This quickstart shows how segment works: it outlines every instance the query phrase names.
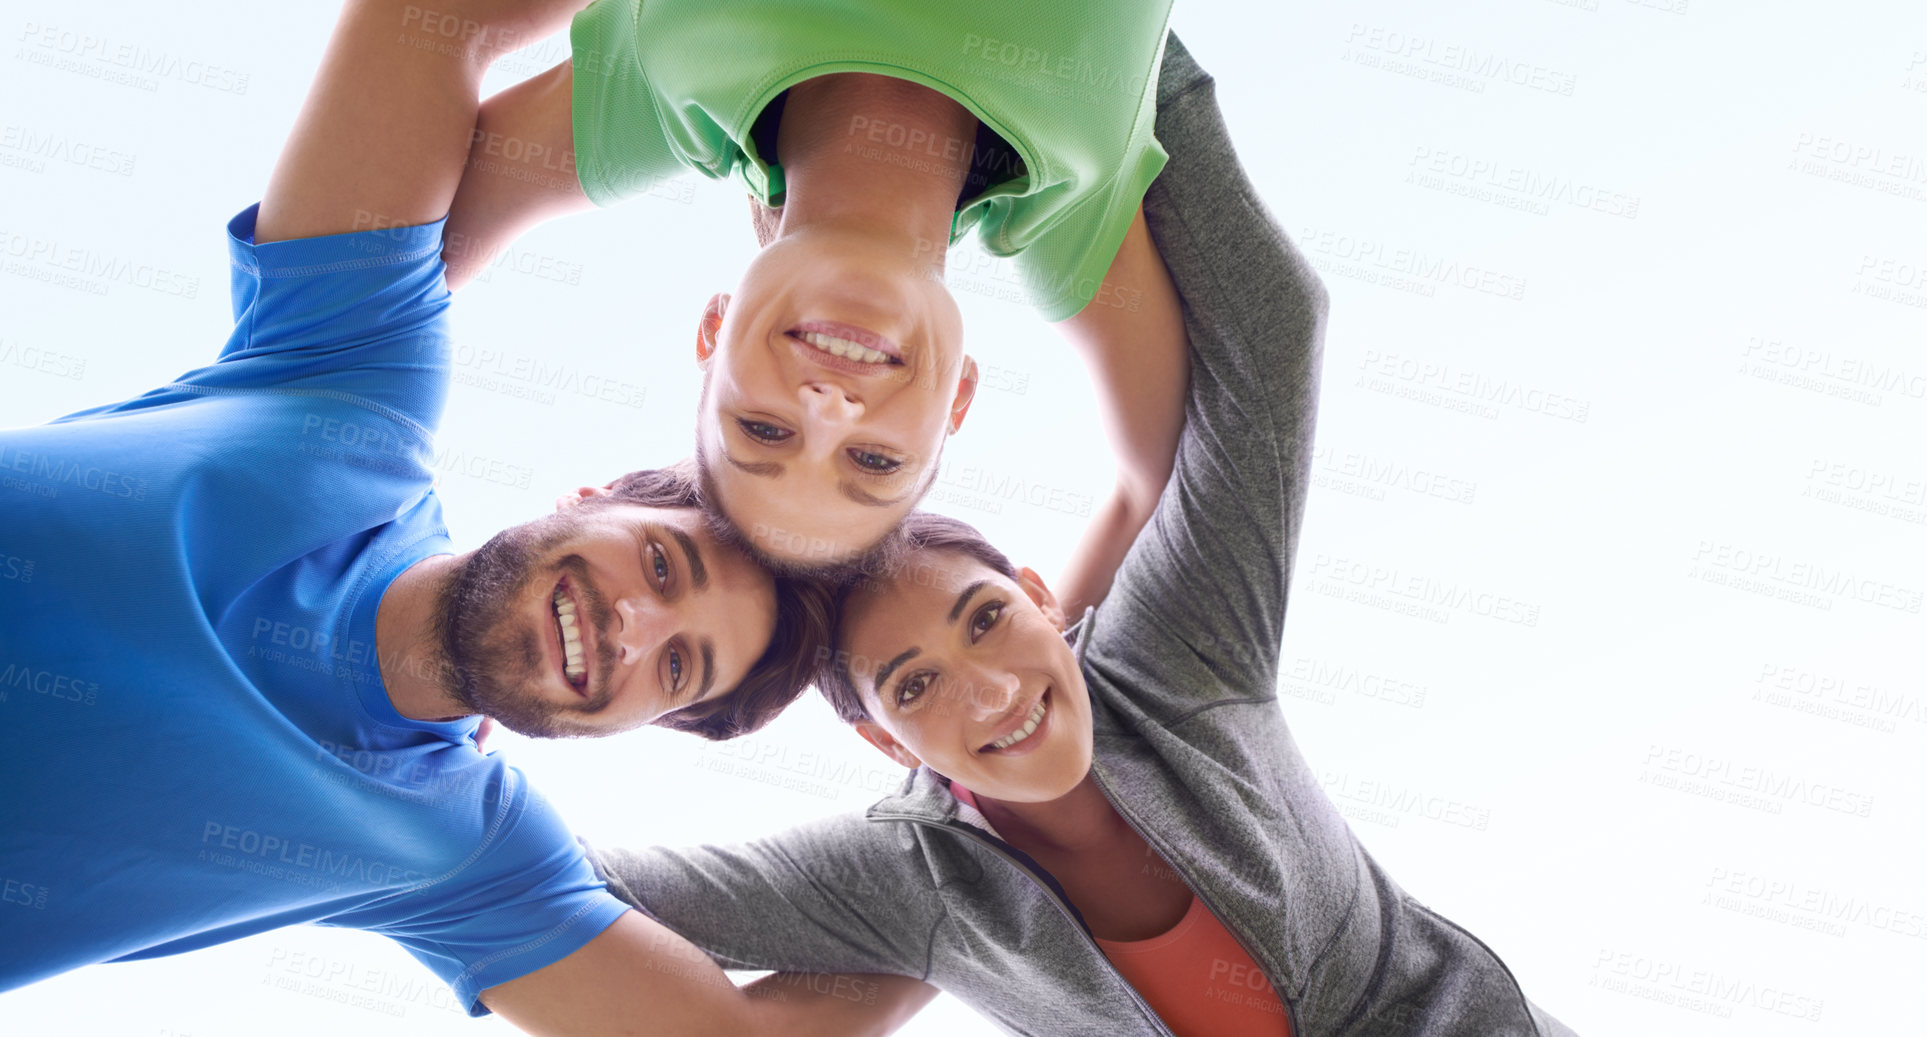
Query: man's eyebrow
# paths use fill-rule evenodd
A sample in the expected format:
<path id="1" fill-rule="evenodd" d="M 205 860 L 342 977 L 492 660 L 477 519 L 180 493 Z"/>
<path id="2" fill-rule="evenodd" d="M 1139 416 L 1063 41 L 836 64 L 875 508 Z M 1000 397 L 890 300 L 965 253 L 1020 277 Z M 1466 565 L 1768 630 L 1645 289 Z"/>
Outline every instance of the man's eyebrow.
<path id="1" fill-rule="evenodd" d="M 888 507 L 902 502 L 917 492 L 920 487 L 914 486 L 897 496 L 888 498 L 880 498 L 869 493 L 849 480 L 840 481 L 838 488 L 845 497 L 862 505 L 876 507 Z"/>
<path id="2" fill-rule="evenodd" d="M 988 584 L 989 580 L 978 580 L 965 587 L 956 600 L 947 617 L 947 622 L 955 622 L 967 605 L 971 597 L 980 589 Z"/>
<path id="3" fill-rule="evenodd" d="M 701 558 L 698 547 L 693 540 L 685 531 L 671 527 L 668 532 L 682 548 L 686 558 L 694 586 L 699 590 L 706 589 L 708 580 L 706 567 Z"/>
<path id="4" fill-rule="evenodd" d="M 879 669 L 873 680 L 873 692 L 880 701 L 882 697 L 881 689 L 891 674 L 902 664 L 920 653 L 920 647 L 913 646 L 889 661 Z"/>
<path id="5" fill-rule="evenodd" d="M 750 474 L 762 477 L 772 478 L 782 475 L 784 471 L 784 465 L 779 462 L 745 462 L 737 460 L 729 454 L 726 450 L 722 450 L 722 455 L 725 461 L 738 469 Z"/>
<path id="6" fill-rule="evenodd" d="M 715 683 L 715 671 L 713 641 L 706 638 L 700 643 L 700 653 L 703 664 L 703 678 L 699 689 L 695 697 L 695 701 L 701 701 L 708 696 Z"/>

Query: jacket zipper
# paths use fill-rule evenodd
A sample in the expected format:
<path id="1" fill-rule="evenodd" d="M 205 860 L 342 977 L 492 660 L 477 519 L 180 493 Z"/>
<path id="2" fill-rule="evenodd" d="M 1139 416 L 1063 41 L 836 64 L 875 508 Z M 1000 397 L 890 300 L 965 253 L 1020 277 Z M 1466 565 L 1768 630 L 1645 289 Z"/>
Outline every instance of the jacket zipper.
<path id="1" fill-rule="evenodd" d="M 1152 837 L 1149 832 L 1126 810 L 1112 793 L 1094 761 L 1091 773 L 1099 788 L 1114 809 L 1147 844 L 1153 847 L 1169 865 L 1174 857 Z M 1263 967 L 1263 963 L 1239 930 L 1226 922 L 1226 917 L 1197 886 L 1186 880 L 1193 894 L 1201 900 L 1226 932 L 1230 934 L 1251 960 Z M 1266 976 L 1285 1011 L 1291 1037 L 1305 1037 L 1297 1016 L 1294 1002 L 1286 990 L 1267 969 Z"/>
<path id="2" fill-rule="evenodd" d="M 1069 904 L 1041 881 L 1034 871 L 1011 854 L 996 840 L 967 824 L 933 821 L 923 818 L 900 814 L 875 813 L 870 815 L 873 819 L 906 821 L 959 834 L 978 842 L 1027 875 L 1082 936 L 1090 950 L 1102 960 L 1128 992 L 1147 1020 L 1165 1037 L 1175 1037 L 1135 988 L 1109 960 L 1085 925 L 1072 911 Z M 1295 1025 L 1293 1037 L 1298 1037 Z"/>

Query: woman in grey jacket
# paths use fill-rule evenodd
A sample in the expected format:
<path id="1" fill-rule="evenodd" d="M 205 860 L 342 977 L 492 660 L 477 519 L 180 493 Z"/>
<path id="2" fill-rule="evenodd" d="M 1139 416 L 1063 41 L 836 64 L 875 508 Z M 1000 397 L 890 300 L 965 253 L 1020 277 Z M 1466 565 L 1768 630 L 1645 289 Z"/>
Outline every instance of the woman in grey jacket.
<path id="1" fill-rule="evenodd" d="M 1564 1035 L 1572 1032 L 1528 1002 L 1499 958 L 1471 935 L 1407 896 L 1361 847 L 1297 748 L 1276 700 L 1278 648 L 1308 476 L 1326 300 L 1318 278 L 1264 209 L 1237 164 L 1206 76 L 1173 39 L 1160 77 L 1156 134 L 1172 158 L 1145 198 L 1146 219 L 1183 302 L 1193 361 L 1177 467 L 1153 517 L 1123 561 L 1108 597 L 1067 631 L 1048 589 L 959 522 L 913 515 L 902 564 L 849 594 L 821 687 L 864 737 L 913 771 L 901 790 L 860 816 L 831 817 L 743 846 L 591 852 L 614 891 L 733 968 L 915 975 L 955 995 L 1011 1032 L 1059 1037 L 1214 1033 L 1324 1035 Z"/>

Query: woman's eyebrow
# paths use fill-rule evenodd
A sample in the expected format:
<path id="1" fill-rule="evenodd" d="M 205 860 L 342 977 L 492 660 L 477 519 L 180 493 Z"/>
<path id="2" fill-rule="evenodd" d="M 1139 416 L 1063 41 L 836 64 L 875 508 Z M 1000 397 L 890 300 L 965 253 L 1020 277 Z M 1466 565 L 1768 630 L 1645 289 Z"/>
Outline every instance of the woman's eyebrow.
<path id="1" fill-rule="evenodd" d="M 913 646 L 887 662 L 877 672 L 873 679 L 873 693 L 879 700 L 882 698 L 881 689 L 891 674 L 902 664 L 920 653 L 920 647 Z"/>
<path id="2" fill-rule="evenodd" d="M 965 587 L 956 600 L 947 617 L 947 622 L 955 622 L 961 614 L 974 594 L 989 583 L 989 581 L 980 579 Z"/>

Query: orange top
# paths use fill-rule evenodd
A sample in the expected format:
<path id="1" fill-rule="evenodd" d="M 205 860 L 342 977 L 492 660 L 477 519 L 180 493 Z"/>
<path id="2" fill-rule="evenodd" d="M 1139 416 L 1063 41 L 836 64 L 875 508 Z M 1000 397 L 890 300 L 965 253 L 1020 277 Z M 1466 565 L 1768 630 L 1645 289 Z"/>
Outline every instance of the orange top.
<path id="1" fill-rule="evenodd" d="M 1177 1037 L 1219 1037 L 1228 1033 L 1249 1037 L 1290 1037 L 1290 1028 L 1284 1006 L 1252 958 L 1195 894 L 1188 911 L 1176 926 L 1162 934 L 1144 940 L 1124 942 L 1096 939 L 1099 948 Z M 953 782 L 951 788 L 961 801 L 982 812 L 968 790 Z"/>

